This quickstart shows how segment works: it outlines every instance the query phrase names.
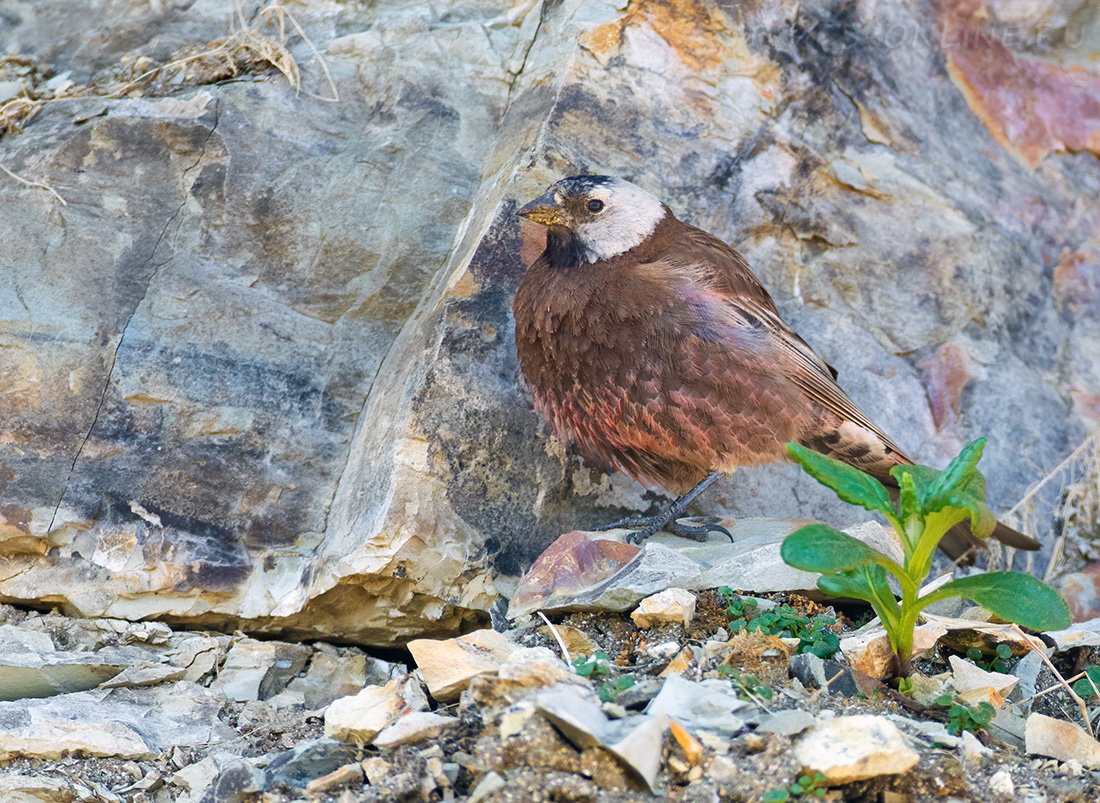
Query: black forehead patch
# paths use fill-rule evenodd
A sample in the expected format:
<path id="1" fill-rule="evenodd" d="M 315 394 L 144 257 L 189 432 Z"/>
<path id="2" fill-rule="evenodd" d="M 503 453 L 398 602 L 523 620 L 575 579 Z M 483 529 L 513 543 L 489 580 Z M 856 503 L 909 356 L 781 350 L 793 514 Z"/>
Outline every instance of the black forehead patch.
<path id="1" fill-rule="evenodd" d="M 590 193 L 593 189 L 611 184 L 614 180 L 612 177 L 597 175 L 582 175 L 565 178 L 558 182 L 557 186 L 569 195 L 584 195 Z"/>

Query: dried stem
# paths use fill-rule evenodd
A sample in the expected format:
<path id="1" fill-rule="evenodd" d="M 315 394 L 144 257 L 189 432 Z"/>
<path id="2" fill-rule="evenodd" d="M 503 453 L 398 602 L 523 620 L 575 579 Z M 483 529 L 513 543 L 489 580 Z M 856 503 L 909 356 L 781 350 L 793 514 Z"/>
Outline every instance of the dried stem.
<path id="1" fill-rule="evenodd" d="M 31 181 L 18 175 L 2 164 L 0 164 L 0 171 L 2 171 L 17 181 L 29 187 L 42 189 L 46 190 L 54 195 L 62 205 L 67 205 L 65 199 L 52 187 L 44 183 Z"/>
<path id="2" fill-rule="evenodd" d="M 1091 718 L 1089 714 L 1087 704 L 1072 688 L 1069 684 L 1061 675 L 1053 664 L 1043 651 L 1034 646 L 1018 625 L 1012 623 L 1011 627 L 1028 645 L 1032 651 L 1036 652 L 1054 675 L 1059 680 L 1059 684 L 1079 706 L 1086 729 L 1091 736 L 1095 736 L 1092 727 Z"/>

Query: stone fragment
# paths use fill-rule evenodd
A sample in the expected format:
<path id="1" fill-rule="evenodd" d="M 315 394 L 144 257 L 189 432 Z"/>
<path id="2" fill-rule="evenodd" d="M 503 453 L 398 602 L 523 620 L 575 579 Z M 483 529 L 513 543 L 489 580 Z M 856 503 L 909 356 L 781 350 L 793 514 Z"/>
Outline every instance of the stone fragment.
<path id="1" fill-rule="evenodd" d="M 302 672 L 311 654 L 310 648 L 303 645 L 274 641 L 262 641 L 250 638 L 240 638 L 233 643 L 218 674 L 218 684 L 228 699 L 240 702 L 268 699 L 284 689 L 292 679 Z"/>
<path id="2" fill-rule="evenodd" d="M 92 690 L 53 697 L 0 703 L 0 759 L 7 760 L 18 757 L 56 759 L 66 754 L 104 756 L 138 759 L 151 758 L 172 745 L 218 743 L 237 736 L 236 732 L 220 721 L 217 715 L 223 703 L 203 687 L 181 681 L 174 684 L 132 689 Z"/>
<path id="3" fill-rule="evenodd" d="M 363 760 L 361 764 L 368 783 L 375 785 L 381 784 L 385 779 L 393 774 L 393 766 L 390 762 L 379 756 L 375 756 Z"/>
<path id="4" fill-rule="evenodd" d="M 1093 647 L 1100 646 L 1100 618 L 1093 618 L 1086 621 L 1078 622 L 1063 630 L 1044 632 L 1046 637 L 1053 640 L 1056 652 L 1063 652 L 1078 647 Z"/>
<path id="5" fill-rule="evenodd" d="M 800 709 L 788 709 L 774 712 L 761 719 L 756 728 L 757 732 L 773 733 L 789 737 L 794 736 L 815 725 L 818 719 L 808 712 Z"/>
<path id="6" fill-rule="evenodd" d="M 1041 655 L 1035 652 L 1030 652 L 1019 660 L 1009 673 L 1018 678 L 1019 682 L 1016 691 L 1015 699 L 1029 699 L 1039 691 L 1037 684 L 1039 675 L 1045 665 Z"/>
<path id="7" fill-rule="evenodd" d="M 822 659 L 810 653 L 804 653 L 791 656 L 789 666 L 792 674 L 809 688 L 827 688 L 829 692 L 844 697 L 852 697 L 862 694 L 869 694 L 881 688 L 882 684 L 877 680 L 834 659 Z"/>
<path id="8" fill-rule="evenodd" d="M 0 799 L 6 803 L 73 803 L 77 798 L 73 789 L 67 784 L 56 778 L 43 775 L 39 776 L 16 774 L 1 774 L 0 779 Z"/>
<path id="9" fill-rule="evenodd" d="M 694 617 L 696 605 L 696 596 L 681 588 L 669 588 L 656 594 L 643 599 L 631 614 L 631 618 L 635 625 L 644 629 L 663 624 L 690 624 Z"/>
<path id="10" fill-rule="evenodd" d="M 997 710 L 989 725 L 991 734 L 996 738 L 1021 750 L 1025 750 L 1026 719 L 1019 715 L 1008 706 Z"/>
<path id="11" fill-rule="evenodd" d="M 554 608 L 560 601 L 588 594 L 602 586 L 626 566 L 640 559 L 642 552 L 639 546 L 576 531 L 561 535 L 541 554 L 521 579 L 510 601 L 508 616 L 512 618 L 537 610 Z"/>
<path id="12" fill-rule="evenodd" d="M 484 775 L 471 792 L 467 803 L 480 803 L 494 793 L 504 787 L 506 783 L 503 777 L 493 770 Z"/>
<path id="13" fill-rule="evenodd" d="M 144 661 L 128 667 L 112 678 L 100 684 L 101 688 L 114 688 L 148 686 L 185 679 L 188 671 L 181 667 L 175 667 L 167 664 Z"/>
<path id="14" fill-rule="evenodd" d="M 985 655 L 994 655 L 997 647 L 1003 644 L 1011 649 L 1013 655 L 1022 656 L 1035 649 L 1046 650 L 1045 644 L 1039 637 L 1023 634 L 1011 625 L 994 623 L 965 618 L 954 618 L 928 613 L 922 615 L 929 626 L 942 626 L 946 631 L 940 638 L 940 643 L 960 654 L 964 654 L 972 647 L 978 647 Z"/>
<path id="15" fill-rule="evenodd" d="M 412 711 L 423 711 L 429 707 L 417 680 L 409 674 L 391 681 L 383 686 L 368 686 L 354 695 L 338 699 L 331 703 L 325 714 L 325 736 L 336 740 L 362 744 L 370 743 L 381 730 L 402 716 Z"/>
<path id="16" fill-rule="evenodd" d="M 745 719 L 736 712 L 744 712 L 751 707 L 749 703 L 741 700 L 728 682 L 715 679 L 709 679 L 697 682 L 687 680 L 677 674 L 667 678 L 659 694 L 647 706 L 646 713 L 653 716 L 667 716 L 692 732 L 705 731 L 728 737 L 735 735 L 745 727 Z"/>
<path id="17" fill-rule="evenodd" d="M 902 728 L 915 730 L 919 735 L 928 739 L 936 746 L 954 749 L 961 744 L 961 739 L 957 736 L 951 734 L 943 723 L 933 721 L 917 720 L 897 715 L 887 715 L 888 719 Z"/>
<path id="18" fill-rule="evenodd" d="M 918 762 L 919 756 L 907 743 L 903 735 L 893 723 L 883 717 L 868 715 L 855 715 L 821 721 L 794 745 L 794 755 L 805 771 L 823 773 L 828 784 L 835 785 L 905 772 Z"/>
<path id="19" fill-rule="evenodd" d="M 1045 756 L 1063 761 L 1074 760 L 1091 769 L 1100 769 L 1100 743 L 1079 726 L 1073 723 L 1033 712 L 1027 719 L 1025 737 L 1026 750 L 1029 754 Z"/>
<path id="20" fill-rule="evenodd" d="M 926 706 L 934 706 L 937 700 L 945 694 L 954 694 L 953 674 L 949 672 L 944 672 L 936 675 L 926 676 L 915 673 L 910 676 L 911 690 L 908 695 L 915 701 Z"/>
<path id="21" fill-rule="evenodd" d="M 353 762 L 344 765 L 322 776 L 315 778 L 307 783 L 305 789 L 308 795 L 318 795 L 336 787 L 351 783 L 362 783 L 364 776 L 363 767 L 357 762 Z"/>
<path id="22" fill-rule="evenodd" d="M 177 786 L 183 787 L 187 792 L 183 799 L 187 803 L 199 803 L 214 783 L 222 769 L 236 763 L 238 759 L 234 757 L 217 754 L 213 754 L 178 770 L 170 776 L 170 781 Z"/>
<path id="23" fill-rule="evenodd" d="M 253 761 L 238 759 L 222 769 L 210 785 L 206 796 L 219 803 L 252 803 L 265 788 L 265 776 Z"/>
<path id="24" fill-rule="evenodd" d="M 1014 689 L 1020 679 L 1010 674 L 986 671 L 964 659 L 951 655 L 949 660 L 953 673 L 954 688 L 961 696 L 969 692 L 991 689 L 1003 699 Z"/>
<path id="25" fill-rule="evenodd" d="M 674 720 L 670 720 L 669 730 L 672 735 L 683 752 L 690 766 L 696 766 L 701 762 L 704 755 L 704 748 L 701 742 L 693 736 Z"/>
<path id="26" fill-rule="evenodd" d="M 1015 797 L 1016 788 L 1010 773 L 1005 769 L 1001 769 L 990 775 L 988 783 L 990 791 L 999 796 L 1006 799 Z"/>
<path id="27" fill-rule="evenodd" d="M 643 782 L 650 792 L 654 792 L 661 767 L 666 732 L 671 720 L 664 715 L 648 716 L 631 717 L 612 721 L 605 732 L 603 745 L 606 750 L 617 757 L 634 778 Z"/>
<path id="28" fill-rule="evenodd" d="M 540 633 L 552 639 L 560 638 L 571 656 L 576 657 L 588 656 L 600 650 L 599 645 L 584 632 L 574 626 L 558 624 L 553 627 L 545 626 L 539 629 Z"/>
<path id="29" fill-rule="evenodd" d="M 312 779 L 325 775 L 355 760 L 360 752 L 358 746 L 327 738 L 321 738 L 300 743 L 292 749 L 279 753 L 272 757 L 265 768 L 267 787 L 277 784 L 284 784 L 301 790 Z"/>
<path id="30" fill-rule="evenodd" d="M 167 653 L 171 665 L 184 668 L 186 672 L 184 680 L 198 683 L 214 671 L 229 648 L 231 641 L 229 636 L 207 636 L 182 633 L 178 639 L 173 639 Z"/>
<path id="31" fill-rule="evenodd" d="M 8 625 L 0 625 L 0 701 L 49 696 L 94 688 L 116 676 L 129 666 L 138 663 L 153 663 L 156 656 L 142 648 L 110 646 L 94 651 L 58 651 L 47 633 Z"/>
<path id="32" fill-rule="evenodd" d="M 607 719 L 600 707 L 591 697 L 591 693 L 576 687 L 559 687 L 539 693 L 533 700 L 536 710 L 552 723 L 573 745 L 582 750 L 600 745 L 603 741 L 607 724 Z"/>
<path id="33" fill-rule="evenodd" d="M 655 661 L 662 662 L 668 662 L 682 651 L 679 642 L 670 641 L 655 644 L 651 644 L 645 647 L 644 654 Z"/>
<path id="34" fill-rule="evenodd" d="M 440 702 L 454 702 L 475 676 L 495 673 L 515 648 L 500 634 L 492 630 L 479 630 L 453 639 L 443 640 L 419 639 L 411 641 L 408 646 L 433 698 Z"/>
<path id="35" fill-rule="evenodd" d="M 407 744 L 415 744 L 436 738 L 446 730 L 459 724 L 460 720 L 455 717 L 445 716 L 425 711 L 418 711 L 406 714 L 381 730 L 373 739 L 373 744 L 378 747 L 391 748 Z"/>
<path id="36" fill-rule="evenodd" d="M 369 682 L 373 685 L 385 684 L 394 668 L 393 664 L 369 657 L 353 647 L 340 649 L 328 644 L 319 643 L 314 645 L 314 651 L 305 674 L 290 681 L 287 688 L 302 693 L 305 706 L 311 710 L 323 708 L 335 699 L 355 694 Z"/>
<path id="37" fill-rule="evenodd" d="M 660 673 L 659 677 L 665 677 L 682 674 L 691 668 L 695 657 L 694 651 L 691 646 L 684 646 L 680 651 Z"/>
<path id="38" fill-rule="evenodd" d="M 873 678 L 881 679 L 892 673 L 894 668 L 894 653 L 885 630 L 876 623 L 840 640 L 840 649 L 851 667 Z M 937 641 L 948 631 L 941 623 L 929 622 L 915 627 L 913 646 L 911 657 L 915 659 L 925 656 L 935 648 Z"/>
<path id="39" fill-rule="evenodd" d="M 964 763 L 975 768 L 981 765 L 981 759 L 992 755 L 992 750 L 981 743 L 974 734 L 965 730 L 959 735 L 963 753 Z"/>

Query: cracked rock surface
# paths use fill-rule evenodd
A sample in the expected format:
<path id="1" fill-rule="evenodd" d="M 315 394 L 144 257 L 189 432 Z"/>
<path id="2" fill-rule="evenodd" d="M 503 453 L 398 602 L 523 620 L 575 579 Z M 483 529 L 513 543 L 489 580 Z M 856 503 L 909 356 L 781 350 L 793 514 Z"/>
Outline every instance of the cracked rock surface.
<path id="1" fill-rule="evenodd" d="M 0 163 L 39 188 L 0 173 L 0 597 L 61 605 L 84 616 L 144 619 L 390 646 L 480 626 L 534 558 L 561 533 L 606 521 L 654 500 L 624 476 L 607 476 L 547 433 L 522 392 L 512 341 L 511 300 L 539 234 L 520 228 L 513 209 L 562 175 L 588 171 L 625 176 L 661 196 L 679 216 L 728 240 L 747 255 L 790 323 L 840 371 L 841 384 L 917 459 L 938 465 L 977 435 L 991 438 L 983 463 L 994 508 L 1006 509 L 1100 419 L 1100 168 L 1094 115 L 1074 112 L 1098 81 L 1083 50 L 971 49 L 962 33 L 1007 13 L 980 4 L 662 0 L 635 3 L 480 0 L 440 4 L 319 0 L 287 6 L 308 36 L 285 39 L 302 75 L 300 92 L 272 69 L 221 71 L 216 80 L 147 78 L 147 72 L 230 35 L 226 4 L 209 0 L 143 3 L 7 0 L 0 9 L 0 49 L 40 66 L 4 66 L 1 98 L 37 82 L 67 95 L 0 138 Z M 705 498 L 705 513 L 819 518 L 846 525 L 852 517 L 792 467 L 740 471 Z M 233 24 L 278 37 L 253 2 Z M 1005 86 L 988 79 L 1014 63 L 1029 80 Z M 1062 62 L 1090 77 L 1069 86 L 1058 71 Z M 1031 126 L 1013 127 L 1015 108 Z"/>

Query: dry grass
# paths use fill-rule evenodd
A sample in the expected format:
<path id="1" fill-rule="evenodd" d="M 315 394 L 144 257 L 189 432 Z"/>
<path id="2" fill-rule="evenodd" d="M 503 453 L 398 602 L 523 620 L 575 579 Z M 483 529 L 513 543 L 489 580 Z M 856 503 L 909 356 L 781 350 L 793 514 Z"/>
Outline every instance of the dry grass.
<path id="1" fill-rule="evenodd" d="M 26 85 L 21 93 L 0 105 L 0 136 L 18 133 L 46 105 L 63 100 L 92 97 L 111 98 L 165 96 L 183 88 L 237 80 L 247 75 L 267 75 L 273 70 L 284 76 L 297 92 L 301 92 L 301 71 L 287 44 L 289 35 L 300 35 L 314 55 L 325 76 L 331 95 L 318 99 L 337 102 L 339 97 L 335 83 L 324 59 L 297 19 L 279 2 L 271 2 L 258 12 L 252 24 L 247 24 L 240 0 L 235 0 L 231 35 L 203 45 L 191 45 L 175 53 L 163 64 L 144 56 L 128 55 L 112 68 L 85 85 L 76 85 L 69 81 L 50 80 L 48 67 L 25 57 L 13 56 L 0 59 L 0 79 L 16 78 Z"/>
<path id="2" fill-rule="evenodd" d="M 1100 429 L 1084 440 L 1066 459 L 1030 488 L 1024 496 L 1004 518 L 1007 523 L 1044 541 L 1054 541 L 1052 555 L 1043 573 L 1043 578 L 1050 581 L 1064 566 L 1090 563 L 1100 560 Z M 1030 553 L 1028 569 L 1032 569 L 1033 553 Z"/>

